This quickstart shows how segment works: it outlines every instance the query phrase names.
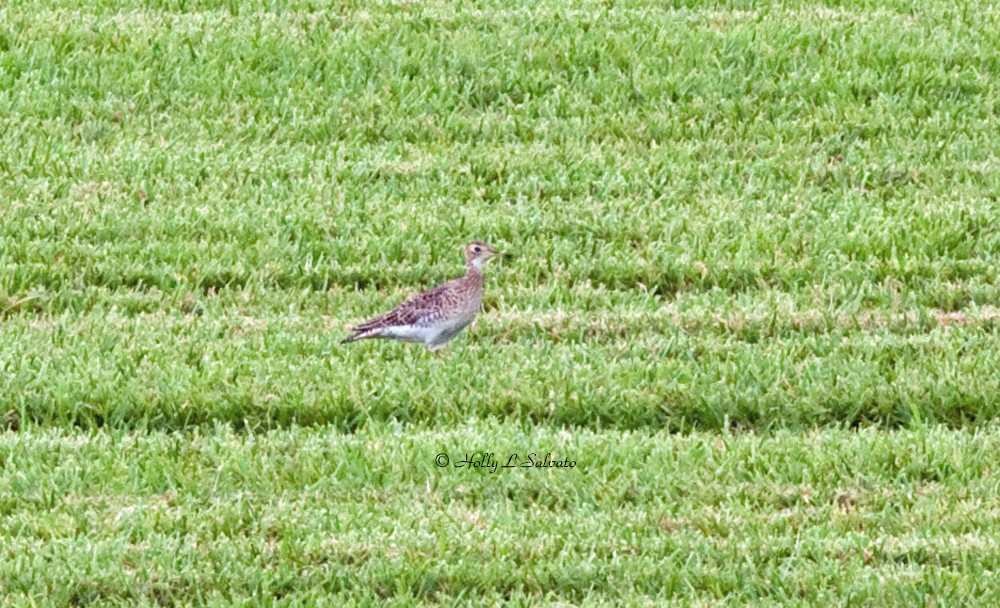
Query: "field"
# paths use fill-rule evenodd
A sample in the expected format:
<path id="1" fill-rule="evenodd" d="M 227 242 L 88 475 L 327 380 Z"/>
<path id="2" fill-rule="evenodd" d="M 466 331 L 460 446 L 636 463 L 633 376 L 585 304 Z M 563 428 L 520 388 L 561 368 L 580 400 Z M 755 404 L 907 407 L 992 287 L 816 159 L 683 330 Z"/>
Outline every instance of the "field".
<path id="1" fill-rule="evenodd" d="M 997 605 L 1000 597 L 1000 278 L 1000 11 L 990 2 L 685 2 L 623 1 L 11 0 L 0 5 L 0 606 L 41 605 L 758 605 Z M 439 357 L 413 345 L 371 341 L 340 345 L 348 327 L 462 271 L 460 247 L 481 238 L 512 256 L 489 264 L 483 315 Z M 530 454 L 575 462 L 572 468 L 501 468 Z M 499 469 L 454 467 L 468 455 L 494 454 Z"/>

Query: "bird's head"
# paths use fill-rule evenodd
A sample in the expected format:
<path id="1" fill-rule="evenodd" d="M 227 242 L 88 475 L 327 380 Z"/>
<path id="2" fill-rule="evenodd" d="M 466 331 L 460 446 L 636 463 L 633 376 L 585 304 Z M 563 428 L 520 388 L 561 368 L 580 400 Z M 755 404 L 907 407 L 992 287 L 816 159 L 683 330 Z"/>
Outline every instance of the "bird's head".
<path id="1" fill-rule="evenodd" d="M 466 245 L 464 252 L 464 256 L 466 264 L 477 268 L 481 268 L 483 263 L 490 258 L 501 255 L 488 244 L 481 241 L 477 241 Z"/>

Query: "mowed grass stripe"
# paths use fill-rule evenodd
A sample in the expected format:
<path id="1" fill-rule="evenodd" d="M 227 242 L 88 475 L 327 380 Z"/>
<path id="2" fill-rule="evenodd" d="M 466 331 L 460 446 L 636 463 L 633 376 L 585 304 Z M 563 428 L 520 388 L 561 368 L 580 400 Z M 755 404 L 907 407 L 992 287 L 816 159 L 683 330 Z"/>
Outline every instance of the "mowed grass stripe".
<path id="1" fill-rule="evenodd" d="M 495 604 L 508 599 L 524 605 L 613 602 L 637 605 L 647 601 L 828 603 L 847 596 L 862 602 L 913 605 L 933 596 L 938 602 L 987 605 L 996 600 L 995 572 L 1000 564 L 998 485 L 994 472 L 1000 465 L 1000 436 L 994 428 L 973 432 L 922 428 L 904 432 L 840 431 L 751 435 L 572 431 L 476 421 L 448 430 L 375 424 L 352 436 L 321 428 L 238 435 L 219 427 L 184 434 L 35 432 L 0 435 L 0 505 L 3 509 L 0 584 L 10 601 L 159 603 L 249 600 L 269 596 L 285 606 L 321 597 L 364 602 Z M 472 451 L 494 453 L 502 466 L 513 452 L 574 459 L 576 468 L 474 470 L 436 467 L 434 458 L 443 452 L 455 463 Z"/>
<path id="2" fill-rule="evenodd" d="M 988 310 L 971 322 L 906 319 L 877 323 L 859 317 L 801 326 L 787 319 L 726 317 L 706 320 L 698 314 L 678 323 L 673 318 L 633 315 L 626 320 L 598 314 L 560 320 L 486 314 L 440 358 L 407 344 L 372 342 L 342 345 L 343 321 L 304 313 L 235 316 L 210 306 L 206 312 L 124 315 L 112 311 L 52 319 L 8 318 L 0 342 L 6 374 L 0 380 L 5 406 L 27 424 L 177 429 L 219 421 L 239 427 L 266 428 L 291 424 L 333 424 L 344 430 L 385 419 L 456 424 L 476 415 L 591 427 L 692 429 L 723 428 L 730 424 L 800 429 L 824 424 L 877 422 L 890 426 L 933 420 L 953 425 L 988 422 L 997 415 L 1000 359 L 997 318 Z"/>

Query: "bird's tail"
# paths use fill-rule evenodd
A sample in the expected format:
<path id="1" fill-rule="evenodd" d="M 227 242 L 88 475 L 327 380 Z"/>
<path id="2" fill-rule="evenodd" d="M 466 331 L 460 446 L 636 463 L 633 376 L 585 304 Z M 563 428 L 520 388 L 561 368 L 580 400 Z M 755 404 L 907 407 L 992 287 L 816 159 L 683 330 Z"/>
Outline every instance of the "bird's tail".
<path id="1" fill-rule="evenodd" d="M 379 316 L 353 327 L 349 336 L 342 340 L 341 344 L 349 343 L 358 340 L 375 337 L 380 334 L 383 324 L 383 317 Z"/>
<path id="2" fill-rule="evenodd" d="M 359 340 L 376 336 L 377 331 L 369 328 L 355 327 L 347 337 L 340 341 L 341 344 L 347 344 Z"/>

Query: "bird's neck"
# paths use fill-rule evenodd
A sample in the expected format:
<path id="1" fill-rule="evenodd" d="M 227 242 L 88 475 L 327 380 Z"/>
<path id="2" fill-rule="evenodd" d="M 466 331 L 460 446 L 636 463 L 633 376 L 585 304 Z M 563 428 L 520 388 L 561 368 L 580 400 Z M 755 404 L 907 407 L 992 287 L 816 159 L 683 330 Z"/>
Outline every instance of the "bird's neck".
<path id="1" fill-rule="evenodd" d="M 469 278 L 482 280 L 482 272 L 481 261 L 476 260 L 466 264 L 466 277 Z"/>

